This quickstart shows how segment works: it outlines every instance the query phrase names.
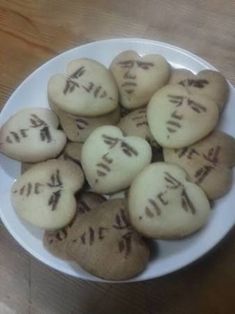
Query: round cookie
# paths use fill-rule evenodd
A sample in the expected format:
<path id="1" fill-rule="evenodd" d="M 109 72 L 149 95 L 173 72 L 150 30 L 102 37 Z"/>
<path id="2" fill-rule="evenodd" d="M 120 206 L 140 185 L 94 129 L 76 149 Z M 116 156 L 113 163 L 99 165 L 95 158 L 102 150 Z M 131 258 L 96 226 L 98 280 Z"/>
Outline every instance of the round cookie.
<path id="1" fill-rule="evenodd" d="M 128 207 L 131 223 L 136 230 L 147 237 L 158 239 L 177 239 L 188 235 L 196 231 L 206 224 L 209 218 L 210 209 L 210 205 L 205 194 L 202 189 L 195 184 L 188 181 L 186 173 L 183 169 L 175 165 L 161 162 L 154 163 L 146 167 L 135 179 L 130 187 L 128 201 Z"/>
<path id="2" fill-rule="evenodd" d="M 232 182 L 232 170 L 228 168 L 235 166 L 235 139 L 232 137 L 220 131 L 215 131 L 202 140 L 190 146 L 179 149 L 169 149 L 165 148 L 163 151 L 165 161 L 173 163 L 178 165 L 185 169 L 192 181 L 199 185 L 206 193 L 209 199 L 216 199 L 222 196 L 230 189 Z"/>
<path id="3" fill-rule="evenodd" d="M 149 145 L 156 147 L 160 147 L 154 139 L 150 131 L 147 120 L 146 112 L 146 108 L 141 108 L 133 111 L 128 114 L 122 118 L 117 126 L 123 131 L 123 133 L 129 136 L 137 136 L 142 138 L 146 140 L 151 144 Z"/>
<path id="4" fill-rule="evenodd" d="M 149 260 L 150 252 L 148 244 L 130 225 L 126 208 L 126 204 L 124 200 L 117 199 L 104 202 L 93 212 L 85 215 L 76 228 L 72 228 L 69 237 L 67 244 L 67 254 L 79 264 L 85 270 L 98 277 L 108 280 L 125 280 L 133 277 L 144 270 Z"/>
<path id="5" fill-rule="evenodd" d="M 134 51 L 124 51 L 115 57 L 111 64 L 110 68 L 116 80 L 119 89 L 120 97 L 120 102 L 122 106 L 128 109 L 135 109 L 147 104 L 150 99 L 155 92 L 167 83 L 170 75 L 170 66 L 164 57 L 156 54 L 140 56 Z"/>
<path id="6" fill-rule="evenodd" d="M 71 61 L 67 66 L 67 70 L 65 74 L 57 74 L 50 78 L 48 85 L 48 94 L 49 102 L 51 102 L 57 107 L 63 111 L 75 115 L 90 117 L 95 117 L 109 113 L 115 110 L 118 105 L 118 90 L 114 78 L 108 69 L 100 63 L 94 60 L 84 58 Z"/>
<path id="7" fill-rule="evenodd" d="M 194 143 L 209 134 L 215 127 L 218 121 L 219 115 L 218 107 L 214 101 L 205 96 L 194 94 L 189 94 L 186 88 L 179 85 L 167 85 L 156 93 L 155 93 L 147 107 L 147 118 L 152 135 L 161 146 L 172 148 L 180 148 Z"/>
<path id="8" fill-rule="evenodd" d="M 54 105 L 50 104 L 51 107 L 55 112 L 58 116 L 61 126 L 69 140 L 75 142 L 79 142 L 84 143 L 87 138 L 97 127 L 105 125 L 114 125 L 118 123 L 120 119 L 120 108 L 119 106 L 113 111 L 105 115 L 97 117 L 90 118 L 79 116 L 72 115 L 65 112 L 59 109 Z"/>
<path id="9" fill-rule="evenodd" d="M 56 230 L 52 231 L 45 231 L 43 239 L 43 243 L 45 248 L 54 255 L 63 259 L 68 260 L 70 259 L 66 252 L 66 244 L 67 240 L 71 227 L 79 221 L 82 216 L 93 210 L 97 207 L 103 202 L 106 201 L 104 197 L 95 193 L 89 192 L 84 192 L 76 196 L 77 206 L 76 210 L 76 214 L 74 218 L 70 223 L 70 224 L 61 229 Z"/>
<path id="10" fill-rule="evenodd" d="M 63 149 L 66 143 L 66 136 L 61 130 L 57 130 L 59 123 L 56 115 L 51 110 L 44 108 L 26 108 L 14 114 L 0 129 L 0 152 L 11 158 L 21 161 L 28 162 L 36 162 L 43 161 L 50 158 L 55 158 Z"/>
<path id="11" fill-rule="evenodd" d="M 197 94 L 209 97 L 216 102 L 221 112 L 228 98 L 229 92 L 229 87 L 228 83 L 221 73 L 217 71 L 209 70 L 204 70 L 200 71 L 196 76 L 191 71 L 183 69 L 173 69 L 169 82 L 169 84 L 179 84 L 187 89 L 190 94 L 196 93 Z"/>
<path id="12" fill-rule="evenodd" d="M 126 188 L 130 185 L 135 176 L 147 165 L 151 162 L 151 148 L 147 141 L 141 138 L 132 136 L 124 136 L 119 128 L 112 126 L 104 126 L 98 128 L 94 131 L 93 131 L 84 144 L 82 148 L 82 153 L 81 157 L 82 165 L 87 180 L 93 191 L 100 193 L 112 193 L 117 192 Z"/>
<path id="13" fill-rule="evenodd" d="M 19 216 L 33 225 L 46 229 L 56 229 L 61 228 L 68 224 L 73 218 L 76 212 L 76 201 L 74 195 L 78 190 L 80 190 L 84 182 L 84 177 L 81 168 L 73 162 L 55 159 L 53 159 L 38 164 L 32 167 L 15 181 L 12 187 L 11 194 L 11 200 L 12 204 Z"/>

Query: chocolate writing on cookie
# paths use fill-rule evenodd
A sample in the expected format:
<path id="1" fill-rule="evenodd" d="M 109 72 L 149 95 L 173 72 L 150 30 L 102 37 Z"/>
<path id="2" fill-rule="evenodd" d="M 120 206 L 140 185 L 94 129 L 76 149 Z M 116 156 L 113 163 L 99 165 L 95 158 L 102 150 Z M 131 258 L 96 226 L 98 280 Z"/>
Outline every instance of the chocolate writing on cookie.
<path id="1" fill-rule="evenodd" d="M 21 143 L 24 139 L 29 137 L 30 128 L 37 129 L 39 129 L 40 140 L 44 142 L 51 143 L 52 139 L 49 127 L 47 123 L 36 115 L 37 114 L 31 114 L 29 119 L 30 123 L 29 127 L 27 128 L 22 128 L 16 131 L 10 131 L 8 135 L 6 137 L 6 142 L 11 144 L 14 143 Z"/>
<path id="2" fill-rule="evenodd" d="M 196 170 L 194 174 L 195 182 L 198 184 L 202 183 L 207 177 L 215 168 L 218 165 L 219 161 L 219 156 L 221 149 L 222 148 L 218 145 L 212 147 L 210 147 L 207 152 L 201 154 L 202 158 L 203 164 L 200 168 Z"/>
<path id="3" fill-rule="evenodd" d="M 170 103 L 175 105 L 175 109 L 173 111 L 170 115 L 170 120 L 169 118 L 166 122 L 166 127 L 169 134 L 168 133 L 168 138 L 170 137 L 170 133 L 176 133 L 181 127 L 182 129 L 182 122 L 184 119 L 183 110 L 181 110 L 181 107 L 185 107 L 185 106 L 191 109 L 194 113 L 199 114 L 207 112 L 207 108 L 198 102 L 197 102 L 190 98 L 191 97 L 177 95 L 169 94 L 167 96 Z"/>
<path id="4" fill-rule="evenodd" d="M 96 228 L 90 227 L 84 232 L 82 234 L 79 238 L 81 242 L 81 244 L 86 245 L 92 246 L 94 244 L 98 241 L 102 241 L 105 237 L 107 234 L 108 228 L 100 226 L 101 227 Z"/>
<path id="5" fill-rule="evenodd" d="M 185 189 L 185 186 L 171 174 L 165 170 L 164 174 L 165 188 L 162 192 L 159 192 L 154 198 L 150 198 L 147 200 L 147 204 L 144 210 L 145 213 L 147 217 L 152 218 L 156 216 L 160 216 L 161 215 L 163 211 L 169 203 L 170 202 L 169 197 L 171 190 L 179 190 L 179 194 L 180 196 L 182 209 L 187 212 L 190 212 L 191 214 L 195 214 L 196 210 L 192 202 Z"/>
<path id="6" fill-rule="evenodd" d="M 79 130 L 83 130 L 86 129 L 89 124 L 88 121 L 82 118 L 78 118 L 74 121 L 76 121 L 76 125 Z"/>
<path id="7" fill-rule="evenodd" d="M 200 156 L 200 154 L 195 148 L 185 147 L 181 149 L 176 149 L 174 150 L 178 157 L 180 158 L 184 157 L 188 159 L 193 159 L 194 155 L 199 156 Z"/>
<path id="8" fill-rule="evenodd" d="M 115 216 L 115 218 L 112 227 L 116 230 L 123 232 L 124 232 L 121 236 L 120 240 L 118 242 L 118 248 L 119 252 L 124 254 L 125 258 L 129 255 L 132 249 L 132 241 L 133 231 L 131 230 L 131 226 L 129 222 L 124 208 L 120 208 L 118 213 Z"/>
<path id="9" fill-rule="evenodd" d="M 179 84 L 185 87 L 195 87 L 201 89 L 205 87 L 205 86 L 209 84 L 209 81 L 205 79 L 186 79 L 181 81 L 177 84 Z"/>
<path id="10" fill-rule="evenodd" d="M 89 94 L 93 95 L 94 98 L 98 98 L 102 99 L 103 98 L 108 98 L 113 101 L 113 98 L 109 96 L 107 92 L 101 85 L 97 85 L 93 82 L 92 81 L 86 82 L 87 83 L 81 81 L 81 77 L 86 73 L 86 70 L 84 66 L 81 66 L 72 74 L 66 79 L 65 86 L 63 90 L 63 94 L 65 95 L 73 93 L 76 89 L 80 89 L 85 92 Z"/>
<path id="11" fill-rule="evenodd" d="M 126 60 L 118 62 L 117 65 L 124 71 L 123 76 L 123 82 L 121 85 L 121 86 L 127 94 L 132 94 L 137 86 L 136 77 L 137 79 L 135 69 L 139 68 L 145 71 L 149 70 L 150 68 L 154 66 L 154 63 L 150 62 L 146 62 L 142 61 L 129 59 L 130 60 Z"/>
<path id="12" fill-rule="evenodd" d="M 96 172 L 98 177 L 105 177 L 112 169 L 112 164 L 114 160 L 111 154 L 112 149 L 118 145 L 119 145 L 120 151 L 126 155 L 128 157 L 138 156 L 138 153 L 136 149 L 132 146 L 122 139 L 117 137 L 113 137 L 108 135 L 103 134 L 102 136 L 104 143 L 108 146 L 109 150 L 109 152 L 108 152 L 102 156 L 100 161 L 96 164 Z"/>
<path id="13" fill-rule="evenodd" d="M 51 135 L 48 124 L 43 120 L 40 118 L 35 114 L 31 114 L 30 123 L 31 121 L 31 128 L 39 128 L 40 132 L 40 137 L 41 141 L 47 141 L 45 142 L 50 143 L 52 140 Z"/>
<path id="14" fill-rule="evenodd" d="M 120 253 L 124 253 L 126 259 L 131 252 L 132 248 L 132 240 L 133 232 L 131 231 L 127 231 L 121 238 L 118 243 L 118 248 Z"/>
<path id="15" fill-rule="evenodd" d="M 199 114 L 200 113 L 205 112 L 207 111 L 206 107 L 190 98 L 191 97 L 176 95 L 167 95 L 168 98 L 170 103 L 172 103 L 176 105 L 176 107 L 181 107 L 179 106 L 185 105 L 189 107 L 194 111 Z"/>
<path id="16" fill-rule="evenodd" d="M 14 194 L 18 193 L 19 195 L 28 197 L 32 195 L 30 194 L 40 194 L 43 190 L 43 186 L 45 185 L 38 182 L 35 183 L 29 182 L 20 187 L 19 189 L 15 189 L 13 192 Z"/>
<path id="17" fill-rule="evenodd" d="M 221 146 L 217 145 L 210 147 L 207 151 L 201 152 L 200 152 L 196 149 L 192 147 L 187 147 L 180 149 L 176 149 L 175 152 L 179 158 L 193 159 L 195 157 L 199 157 L 201 161 L 201 166 L 195 171 L 194 175 L 195 183 L 199 184 L 203 182 L 211 172 L 219 163 L 219 158 L 221 150 Z"/>
<path id="18" fill-rule="evenodd" d="M 120 139 L 122 138 L 113 137 L 106 135 L 103 134 L 102 137 L 104 141 L 104 143 L 108 145 L 110 149 L 114 148 L 117 144 L 120 144 L 121 151 L 126 155 L 129 157 L 136 156 L 138 156 L 138 153 L 136 149 L 125 141 L 126 140 Z"/>
<path id="19" fill-rule="evenodd" d="M 115 220 L 112 226 L 115 229 L 120 230 L 125 229 L 131 226 L 130 225 L 130 224 L 127 219 L 125 211 L 122 207 L 117 214 L 115 216 Z"/>
<path id="20" fill-rule="evenodd" d="M 56 210 L 59 200 L 60 199 L 63 186 L 62 179 L 61 181 L 60 172 L 58 168 L 50 177 L 49 181 L 45 184 L 46 183 L 34 182 L 29 182 L 23 185 L 19 188 L 14 190 L 13 193 L 16 194 L 16 193 L 20 195 L 25 197 L 29 197 L 33 195 L 37 195 L 42 194 L 45 190 L 45 188 L 53 189 L 53 191 L 49 198 L 48 202 L 48 206 L 50 207 L 52 211 Z"/>
<path id="21" fill-rule="evenodd" d="M 148 126 L 147 118 L 146 113 L 146 109 L 140 109 L 140 111 L 139 109 L 137 113 L 136 111 L 136 115 L 131 118 L 132 121 L 134 121 L 137 128 L 143 126 Z"/>
<path id="22" fill-rule="evenodd" d="M 47 184 L 48 187 L 52 188 L 56 188 L 56 191 L 53 191 L 48 201 L 48 205 L 50 206 L 52 211 L 56 210 L 58 203 L 60 199 L 63 186 L 62 179 L 61 181 L 60 172 L 58 168 L 56 171 L 56 172 L 51 175 L 50 180 Z"/>

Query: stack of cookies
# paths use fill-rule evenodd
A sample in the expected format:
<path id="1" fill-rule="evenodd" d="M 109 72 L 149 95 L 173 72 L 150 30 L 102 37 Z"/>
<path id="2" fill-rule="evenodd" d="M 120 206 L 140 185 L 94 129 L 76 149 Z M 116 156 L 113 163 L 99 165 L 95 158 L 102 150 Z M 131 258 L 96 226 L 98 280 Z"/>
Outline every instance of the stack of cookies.
<path id="1" fill-rule="evenodd" d="M 139 56 L 135 51 L 123 51 L 113 60 L 109 69 L 96 61 L 86 58 L 71 61 L 67 66 L 66 73 L 53 75 L 48 82 L 48 101 L 52 110 L 41 108 L 27 108 L 17 113 L 6 122 L 0 130 L 0 151 L 11 158 L 21 161 L 23 166 L 21 175 L 13 184 L 11 195 L 12 204 L 21 218 L 45 231 L 43 241 L 45 248 L 59 258 L 75 262 L 84 269 L 94 275 L 107 280 L 125 280 L 135 276 L 146 268 L 151 256 L 151 239 L 178 239 L 188 236 L 206 225 L 210 217 L 211 201 L 223 196 L 232 186 L 232 168 L 235 164 L 235 138 L 215 129 L 221 116 L 228 97 L 229 88 L 227 82 L 221 74 L 215 71 L 203 70 L 196 75 L 185 69 L 173 69 L 163 56 L 157 55 Z"/>

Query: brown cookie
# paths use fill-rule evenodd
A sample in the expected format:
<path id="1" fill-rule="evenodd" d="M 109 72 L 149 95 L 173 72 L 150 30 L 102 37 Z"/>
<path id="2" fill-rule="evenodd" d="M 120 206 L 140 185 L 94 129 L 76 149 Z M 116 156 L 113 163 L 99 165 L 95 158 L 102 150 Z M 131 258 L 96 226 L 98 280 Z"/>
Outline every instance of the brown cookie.
<path id="1" fill-rule="evenodd" d="M 106 201 L 104 197 L 98 194 L 90 192 L 84 192 L 76 196 L 77 208 L 76 215 L 70 224 L 63 228 L 58 230 L 52 231 L 45 231 L 43 239 L 43 243 L 46 249 L 54 255 L 63 259 L 68 260 L 70 259 L 66 252 L 66 243 L 71 227 L 79 221 L 81 217 L 85 215 L 89 212 L 93 210 L 97 207 L 103 202 Z"/>
<path id="2" fill-rule="evenodd" d="M 184 69 L 173 69 L 169 82 L 169 84 L 179 84 L 185 87 L 191 94 L 195 93 L 201 95 L 206 96 L 210 98 L 216 102 L 218 106 L 220 111 L 222 110 L 227 100 L 229 92 L 229 86 L 226 80 L 221 73 L 217 71 L 209 70 L 204 70 L 200 71 L 196 76 L 191 71 Z"/>
<path id="3" fill-rule="evenodd" d="M 94 275 L 109 280 L 126 280 L 136 275 L 144 270 L 148 262 L 150 253 L 148 244 L 130 225 L 126 207 L 126 201 L 119 199 L 107 201 L 100 205 L 95 212 L 88 213 L 77 225 L 76 229 L 72 227 L 67 244 L 67 254 L 73 259 L 84 269 Z"/>
<path id="4" fill-rule="evenodd" d="M 50 101 L 50 105 L 52 109 L 57 115 L 60 121 L 60 123 L 66 135 L 70 141 L 75 142 L 79 142 L 84 143 L 88 136 L 98 127 L 105 125 L 115 125 L 119 122 L 120 118 L 120 108 L 119 106 L 113 111 L 105 115 L 100 116 L 91 118 L 81 116 L 73 115 L 61 110 Z"/>
<path id="5" fill-rule="evenodd" d="M 129 136 L 137 136 L 142 138 L 146 140 L 150 143 L 150 145 L 155 147 L 159 147 L 159 146 L 156 141 L 153 137 L 150 131 L 147 120 L 146 112 L 146 108 L 141 108 L 133 111 L 128 114 L 122 118 L 117 126 L 123 131 L 123 133 Z"/>
<path id="6" fill-rule="evenodd" d="M 215 131 L 202 140 L 190 146 L 175 150 L 164 148 L 163 152 L 165 161 L 174 163 L 185 169 L 192 181 L 199 185 L 206 193 L 209 199 L 215 199 L 222 196 L 230 189 L 232 182 L 232 172 L 229 168 L 235 166 L 235 139 L 232 137 L 220 131 Z"/>

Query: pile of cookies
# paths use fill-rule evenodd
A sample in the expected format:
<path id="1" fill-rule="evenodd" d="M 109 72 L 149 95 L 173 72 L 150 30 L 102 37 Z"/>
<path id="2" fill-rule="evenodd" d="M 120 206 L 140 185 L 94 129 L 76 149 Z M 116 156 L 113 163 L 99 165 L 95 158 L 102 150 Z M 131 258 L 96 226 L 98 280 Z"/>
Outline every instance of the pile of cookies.
<path id="1" fill-rule="evenodd" d="M 232 168 L 235 164 L 235 138 L 215 129 L 223 112 L 229 93 L 228 83 L 219 72 L 208 70 L 201 71 L 196 75 L 185 69 L 173 69 L 164 57 L 157 55 L 139 56 L 135 51 L 124 51 L 114 58 L 109 69 L 96 61 L 86 58 L 71 61 L 67 66 L 66 73 L 56 74 L 48 82 L 48 101 L 51 109 L 39 108 L 26 108 L 12 116 L 0 129 L 0 152 L 22 162 L 22 175 L 14 182 L 11 193 L 11 199 L 13 206 L 21 218 L 38 227 L 44 229 L 44 246 L 53 254 L 60 258 L 78 263 L 82 268 L 94 275 L 109 280 L 125 280 L 135 276 L 146 268 L 151 256 L 151 239 L 179 239 L 195 232 L 207 224 L 210 216 L 211 201 L 223 196 L 232 186 Z"/>

